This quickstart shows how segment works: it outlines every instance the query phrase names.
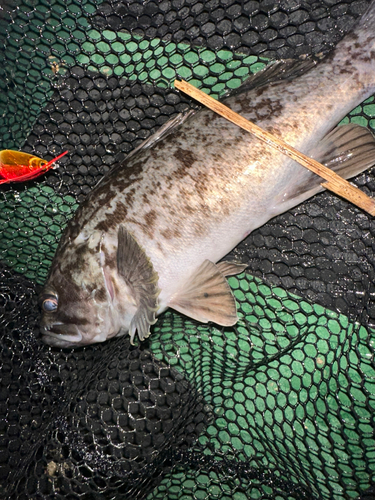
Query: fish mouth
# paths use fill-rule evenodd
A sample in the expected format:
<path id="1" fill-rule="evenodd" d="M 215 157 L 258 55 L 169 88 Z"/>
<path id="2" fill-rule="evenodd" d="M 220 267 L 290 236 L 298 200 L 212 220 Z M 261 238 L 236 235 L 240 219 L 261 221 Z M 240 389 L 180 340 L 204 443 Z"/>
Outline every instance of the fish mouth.
<path id="1" fill-rule="evenodd" d="M 67 325 L 63 323 L 57 322 L 41 328 L 42 338 L 43 342 L 51 346 L 56 347 L 70 347 L 75 346 L 82 341 L 82 335 L 76 325 Z"/>

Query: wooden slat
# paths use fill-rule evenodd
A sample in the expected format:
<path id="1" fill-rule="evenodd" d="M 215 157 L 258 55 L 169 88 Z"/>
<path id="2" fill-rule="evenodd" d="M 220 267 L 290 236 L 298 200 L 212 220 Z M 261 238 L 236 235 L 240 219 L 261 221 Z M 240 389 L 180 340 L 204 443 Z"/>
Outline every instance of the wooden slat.
<path id="1" fill-rule="evenodd" d="M 303 166 L 329 182 L 321 183 L 324 188 L 328 189 L 341 196 L 370 214 L 375 216 L 375 200 L 370 197 L 341 177 L 333 171 L 311 158 L 305 155 L 283 141 L 236 113 L 226 106 L 185 81 L 181 81 L 175 80 L 174 85 L 178 89 L 190 96 L 233 123 L 248 131 L 267 144 L 296 161 Z"/>

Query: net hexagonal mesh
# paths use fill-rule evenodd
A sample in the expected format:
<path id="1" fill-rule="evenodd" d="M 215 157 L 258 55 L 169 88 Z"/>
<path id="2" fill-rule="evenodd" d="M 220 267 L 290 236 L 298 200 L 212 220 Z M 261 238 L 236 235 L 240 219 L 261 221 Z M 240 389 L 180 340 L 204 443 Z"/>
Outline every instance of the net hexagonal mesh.
<path id="1" fill-rule="evenodd" d="M 328 52 L 365 10 L 368 1 L 294 0 L 241 2 L 230 0 L 71 1 L 7 0 L 0 7 L 1 64 L 0 69 L 0 149 L 17 149 L 49 159 L 67 149 L 70 154 L 60 160 L 56 169 L 29 183 L 0 186 L 1 334 L 0 449 L 0 497 L 12 499 L 58 499 L 133 498 L 190 500 L 299 499 L 339 499 L 372 498 L 375 463 L 374 419 L 375 397 L 374 332 L 374 224 L 370 216 L 330 193 L 323 193 L 265 224 L 234 249 L 231 256 L 249 264 L 245 274 L 228 279 L 238 303 L 240 320 L 233 329 L 202 325 L 170 310 L 159 318 L 148 340 L 133 348 L 126 337 L 76 350 L 52 349 L 39 341 L 37 291 L 46 278 L 62 230 L 77 207 L 106 172 L 173 115 L 194 105 L 171 87 L 175 77 L 181 77 L 219 97 L 271 60 Z M 374 98 L 370 98 L 344 120 L 374 127 Z M 370 169 L 354 180 L 368 194 L 375 195 L 374 169 Z"/>

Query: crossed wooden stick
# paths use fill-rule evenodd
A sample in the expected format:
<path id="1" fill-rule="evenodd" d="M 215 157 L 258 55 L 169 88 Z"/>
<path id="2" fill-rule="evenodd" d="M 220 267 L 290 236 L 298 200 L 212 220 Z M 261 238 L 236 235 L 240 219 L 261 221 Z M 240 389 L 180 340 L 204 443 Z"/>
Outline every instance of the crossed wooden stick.
<path id="1" fill-rule="evenodd" d="M 327 181 L 321 184 L 323 187 L 332 191 L 341 196 L 362 209 L 371 215 L 375 215 L 375 200 L 370 197 L 341 177 L 333 171 L 315 160 L 303 154 L 283 141 L 249 121 L 229 108 L 187 82 L 175 80 L 174 86 L 233 123 L 246 130 L 270 146 L 276 149 L 280 152 L 288 156 Z"/>

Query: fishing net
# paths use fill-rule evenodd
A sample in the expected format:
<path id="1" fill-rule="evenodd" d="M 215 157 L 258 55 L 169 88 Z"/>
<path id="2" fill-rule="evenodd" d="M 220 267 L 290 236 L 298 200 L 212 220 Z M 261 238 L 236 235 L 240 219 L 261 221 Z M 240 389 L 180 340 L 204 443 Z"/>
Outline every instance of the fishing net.
<path id="1" fill-rule="evenodd" d="M 269 222 L 254 232 L 229 255 L 249 265 L 245 274 L 228 279 L 238 303 L 240 320 L 233 329 L 202 325 L 170 310 L 160 317 L 147 341 L 132 348 L 127 337 L 75 350 L 49 348 L 39 340 L 37 293 L 46 276 L 64 226 L 87 194 L 110 168 L 172 116 L 194 105 L 171 85 L 177 76 L 217 96 L 235 87 L 270 60 L 329 52 L 365 10 L 368 1 L 304 0 L 259 1 L 199 0 L 100 1 L 96 0 L 3 0 L 0 5 L 0 148 L 27 151 L 48 160 L 67 149 L 57 168 L 34 181 L 0 186 L 0 314 L 1 338 L 0 421 L 0 499 L 145 499 L 150 500 L 341 499 L 374 499 L 375 443 L 374 433 L 375 381 L 374 224 L 371 217 L 333 194 L 323 193 Z M 375 128 L 375 102 L 372 96 L 344 120 Z M 354 180 L 366 194 L 375 195 L 374 168 Z"/>

